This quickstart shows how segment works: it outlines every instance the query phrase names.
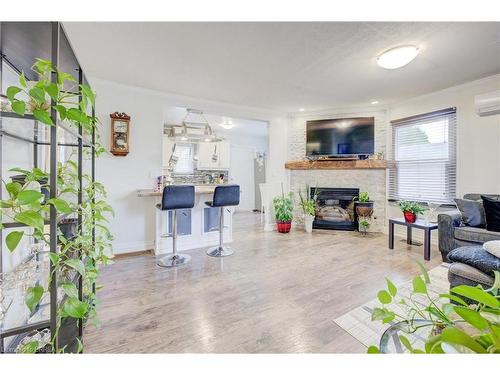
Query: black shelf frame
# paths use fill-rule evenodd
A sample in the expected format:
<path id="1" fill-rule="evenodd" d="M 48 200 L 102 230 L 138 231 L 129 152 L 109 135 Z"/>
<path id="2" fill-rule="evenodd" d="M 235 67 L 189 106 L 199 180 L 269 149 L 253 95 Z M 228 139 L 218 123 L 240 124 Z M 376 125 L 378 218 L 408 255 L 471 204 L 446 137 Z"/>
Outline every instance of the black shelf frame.
<path id="1" fill-rule="evenodd" d="M 53 65 L 62 71 L 74 74 L 79 85 L 87 82 L 85 75 L 76 57 L 61 22 L 0 22 L 0 91 L 3 91 L 2 84 L 2 71 L 4 62 L 18 74 L 24 71 L 28 79 L 35 80 L 32 72 L 28 72 L 36 57 L 50 59 Z M 58 151 L 59 147 L 77 147 L 77 164 L 79 183 L 77 198 L 78 205 L 82 205 L 83 197 L 83 148 L 89 148 L 91 153 L 91 182 L 95 183 L 95 145 L 96 135 L 93 129 L 90 140 L 86 138 L 81 123 L 76 130 L 57 121 L 57 112 L 52 108 L 50 115 L 55 126 L 49 126 L 49 140 L 39 140 L 39 133 L 40 125 L 34 116 L 30 114 L 20 116 L 12 112 L 0 112 L 0 166 L 3 166 L 3 139 L 6 137 L 33 145 L 33 167 L 39 167 L 38 155 L 40 146 L 50 146 L 49 160 L 50 170 L 48 185 L 50 198 L 55 198 L 57 194 L 57 175 Z M 4 338 L 25 334 L 31 331 L 49 328 L 56 351 L 60 346 L 56 334 L 58 302 L 58 283 L 57 270 L 50 262 L 50 272 L 53 276 L 50 281 L 49 287 L 50 313 L 49 318 L 38 322 L 30 323 L 0 331 L 0 353 L 5 353 Z M 33 127 L 33 138 L 3 129 L 2 118 L 16 118 L 30 122 Z M 56 253 L 58 244 L 57 233 L 58 223 L 68 215 L 58 215 L 56 209 L 51 205 L 49 216 L 45 223 L 50 229 L 50 253 Z M 73 280 L 77 285 L 79 299 L 83 301 L 83 278 L 78 274 Z M 58 142 L 58 134 L 61 130 L 71 135 L 77 141 L 73 142 Z M 0 272 L 3 272 L 3 231 L 0 229 Z M 77 320 L 78 334 L 77 338 L 83 341 L 83 320 Z M 3 223 L 5 229 L 26 226 L 19 223 Z M 77 218 L 78 234 L 82 233 L 82 215 L 78 213 Z M 92 243 L 95 244 L 95 229 L 92 229 Z M 52 72 L 51 81 L 56 82 L 56 74 Z M 81 103 L 82 94 L 79 88 L 78 96 Z M 0 179 L 4 178 L 0 167 Z M 78 255 L 81 260 L 83 255 L 80 251 Z M 92 109 L 92 115 L 95 116 L 95 109 Z M 0 188 L 0 199 L 2 199 L 2 192 Z"/>

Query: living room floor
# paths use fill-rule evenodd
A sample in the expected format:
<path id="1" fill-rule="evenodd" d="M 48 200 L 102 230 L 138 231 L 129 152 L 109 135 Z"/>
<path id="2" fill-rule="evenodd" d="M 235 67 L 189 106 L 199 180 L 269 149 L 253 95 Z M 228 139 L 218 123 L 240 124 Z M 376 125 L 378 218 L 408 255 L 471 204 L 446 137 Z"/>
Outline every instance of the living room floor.
<path id="1" fill-rule="evenodd" d="M 98 308 L 100 323 L 99 331 L 89 324 L 84 335 L 86 353 L 108 352 L 117 353 L 271 353 L 328 352 L 357 353 L 366 352 L 366 348 L 333 322 L 334 319 L 376 297 L 377 291 L 385 286 L 385 276 L 390 277 L 396 284 L 409 280 L 418 273 L 417 259 L 423 262 L 423 246 L 410 246 L 397 239 L 394 250 L 388 250 L 386 234 L 368 234 L 366 237 L 356 232 L 316 230 L 310 235 L 299 229 L 288 234 L 263 231 L 259 213 L 236 213 L 234 217 L 233 247 L 236 254 L 226 258 L 212 258 L 207 256 L 204 249 L 185 251 L 192 256 L 192 262 L 182 268 L 170 269 L 156 267 L 154 256 L 148 254 L 116 258 L 114 264 L 103 269 L 100 282 L 106 286 L 98 295 L 100 302 Z M 441 264 L 441 257 L 437 248 L 433 245 L 431 261 L 423 263 L 430 269 Z"/>

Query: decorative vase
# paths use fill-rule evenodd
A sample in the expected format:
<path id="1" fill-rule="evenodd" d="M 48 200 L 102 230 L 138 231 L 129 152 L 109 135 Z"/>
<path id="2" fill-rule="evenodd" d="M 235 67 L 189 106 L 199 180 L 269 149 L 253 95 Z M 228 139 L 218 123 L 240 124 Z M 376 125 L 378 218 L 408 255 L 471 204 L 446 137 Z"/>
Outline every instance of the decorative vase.
<path id="1" fill-rule="evenodd" d="M 313 222 L 315 218 L 315 216 L 313 215 L 305 214 L 304 217 L 304 227 L 306 232 L 308 233 L 312 233 L 313 226 Z"/>
<path id="2" fill-rule="evenodd" d="M 416 221 L 417 217 L 417 215 L 416 214 L 411 212 L 406 211 L 404 212 L 403 212 L 405 220 L 408 223 L 414 223 Z"/>
<path id="3" fill-rule="evenodd" d="M 356 211 L 357 215 L 361 217 L 371 217 L 373 213 L 373 201 L 363 202 L 356 201 L 355 203 Z"/>
<path id="4" fill-rule="evenodd" d="M 286 233 L 290 232 L 291 226 L 291 222 L 285 222 L 277 221 L 277 229 L 279 233 Z"/>

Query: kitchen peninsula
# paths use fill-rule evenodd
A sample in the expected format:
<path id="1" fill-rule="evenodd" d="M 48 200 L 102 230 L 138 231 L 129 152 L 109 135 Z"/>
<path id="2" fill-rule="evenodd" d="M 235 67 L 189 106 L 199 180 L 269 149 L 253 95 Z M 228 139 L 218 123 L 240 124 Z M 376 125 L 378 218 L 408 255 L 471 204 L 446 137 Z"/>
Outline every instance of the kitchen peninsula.
<path id="1" fill-rule="evenodd" d="M 177 243 L 178 251 L 196 248 L 200 248 L 218 245 L 219 236 L 218 227 L 220 210 L 217 208 L 211 208 L 204 203 L 212 200 L 213 193 L 217 185 L 203 185 L 195 185 L 195 206 L 190 210 L 179 210 L 177 217 L 177 228 L 178 238 Z M 172 212 L 156 209 L 156 230 L 154 251 L 156 255 L 164 254 L 172 252 L 172 243 L 171 239 L 172 229 Z M 227 207 L 224 211 L 224 242 L 228 243 L 232 241 L 232 215 L 235 210 L 231 207 Z M 162 192 L 151 189 L 142 189 L 137 191 L 138 196 L 152 201 L 148 204 L 155 205 L 161 203 Z"/>

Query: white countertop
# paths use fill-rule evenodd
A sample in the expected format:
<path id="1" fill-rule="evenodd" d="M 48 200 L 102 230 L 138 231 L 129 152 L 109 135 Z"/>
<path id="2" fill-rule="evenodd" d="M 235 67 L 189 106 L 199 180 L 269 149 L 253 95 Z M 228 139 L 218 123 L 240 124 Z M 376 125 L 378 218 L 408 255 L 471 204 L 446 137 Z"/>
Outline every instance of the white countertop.
<path id="1" fill-rule="evenodd" d="M 215 189 L 216 185 L 195 185 L 195 194 L 213 194 Z M 162 196 L 162 191 L 156 191 L 152 189 L 138 189 L 136 194 L 140 197 L 151 197 Z"/>

